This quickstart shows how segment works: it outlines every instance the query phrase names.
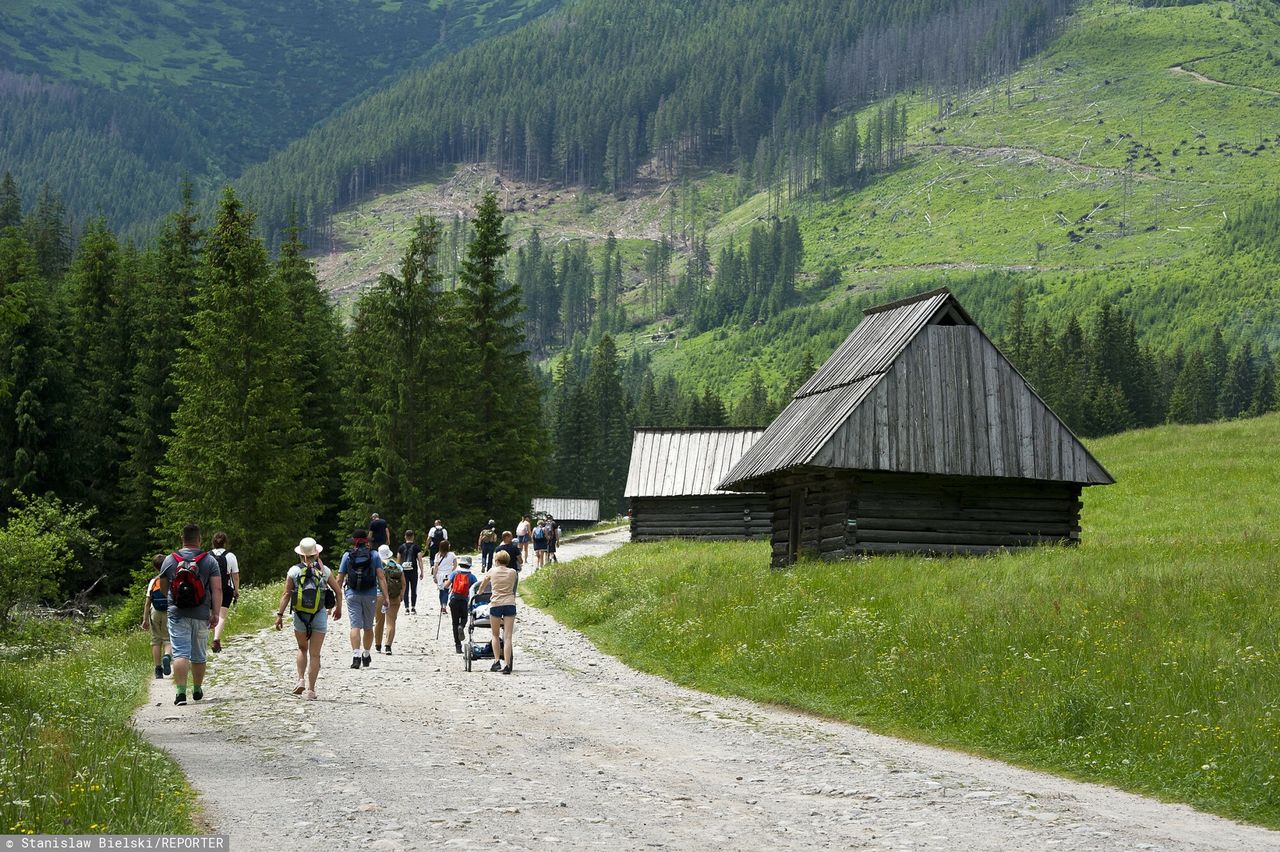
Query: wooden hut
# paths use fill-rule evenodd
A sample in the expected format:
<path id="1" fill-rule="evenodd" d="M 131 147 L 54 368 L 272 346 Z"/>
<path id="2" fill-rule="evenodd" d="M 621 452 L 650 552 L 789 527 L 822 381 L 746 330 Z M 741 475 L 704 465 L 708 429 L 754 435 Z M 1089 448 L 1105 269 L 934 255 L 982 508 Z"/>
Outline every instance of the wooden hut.
<path id="1" fill-rule="evenodd" d="M 803 554 L 839 559 L 855 554 L 912 552 L 977 553 L 1042 544 L 1078 542 L 1081 488 L 1115 481 L 970 318 L 951 293 L 944 289 L 866 310 L 862 321 L 719 484 L 721 489 L 768 493 L 772 515 L 772 564 L 783 567 Z"/>
<path id="2" fill-rule="evenodd" d="M 591 526 L 600 521 L 599 500 L 591 498 L 569 498 L 535 497 L 532 502 L 532 510 L 535 517 L 549 514 L 555 519 L 558 525 L 565 529 L 573 529 Z"/>
<path id="3" fill-rule="evenodd" d="M 629 502 L 632 541 L 651 541 L 677 537 L 720 540 L 768 538 L 771 528 L 767 497 L 762 493 L 740 493 L 718 490 L 716 485 L 765 430 L 759 429 L 701 429 L 635 429 L 625 494 Z"/>

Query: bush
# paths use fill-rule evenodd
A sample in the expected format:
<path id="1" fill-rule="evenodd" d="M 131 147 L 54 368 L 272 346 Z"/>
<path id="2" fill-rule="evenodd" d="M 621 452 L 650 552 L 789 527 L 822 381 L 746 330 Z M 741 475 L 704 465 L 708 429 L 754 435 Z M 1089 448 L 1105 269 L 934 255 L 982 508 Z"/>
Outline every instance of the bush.
<path id="1" fill-rule="evenodd" d="M 89 525 L 97 511 L 66 504 L 53 497 L 29 497 L 20 494 L 5 526 L 0 527 L 0 627 L 8 625 L 15 608 L 49 600 L 59 592 L 58 580 L 71 564 L 82 564 L 101 555 L 103 534 Z"/>

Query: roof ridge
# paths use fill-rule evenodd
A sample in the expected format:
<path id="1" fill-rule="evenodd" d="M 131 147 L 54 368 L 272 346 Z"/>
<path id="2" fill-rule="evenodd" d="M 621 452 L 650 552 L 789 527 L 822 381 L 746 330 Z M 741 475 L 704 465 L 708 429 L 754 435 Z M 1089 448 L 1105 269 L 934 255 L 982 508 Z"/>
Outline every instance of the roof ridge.
<path id="1" fill-rule="evenodd" d="M 868 316 L 878 313 L 896 309 L 943 295 L 954 298 L 954 294 L 946 287 L 942 287 L 923 293 L 863 309 L 863 315 Z"/>

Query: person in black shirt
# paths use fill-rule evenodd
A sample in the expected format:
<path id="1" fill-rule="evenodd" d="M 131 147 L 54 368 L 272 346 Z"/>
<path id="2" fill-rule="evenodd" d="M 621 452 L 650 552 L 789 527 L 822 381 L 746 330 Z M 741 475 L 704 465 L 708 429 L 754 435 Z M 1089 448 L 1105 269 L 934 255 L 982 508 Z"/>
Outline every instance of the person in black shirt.
<path id="1" fill-rule="evenodd" d="M 510 557 L 509 566 L 517 571 L 521 571 L 522 563 L 520 556 L 520 547 L 513 542 L 513 534 L 509 531 L 502 532 L 502 543 L 497 547 L 496 552 L 507 552 Z"/>
<path id="2" fill-rule="evenodd" d="M 380 545 L 389 544 L 390 532 L 388 523 L 385 519 L 381 519 L 377 513 L 373 513 L 369 527 L 370 541 L 371 549 L 376 550 Z"/>
<path id="3" fill-rule="evenodd" d="M 399 562 L 403 570 L 405 585 L 405 590 L 403 596 L 403 605 L 407 611 L 416 614 L 417 588 L 422 560 L 422 553 L 420 545 L 416 541 L 416 533 L 412 530 L 406 530 L 405 535 L 405 540 L 398 550 Z"/>

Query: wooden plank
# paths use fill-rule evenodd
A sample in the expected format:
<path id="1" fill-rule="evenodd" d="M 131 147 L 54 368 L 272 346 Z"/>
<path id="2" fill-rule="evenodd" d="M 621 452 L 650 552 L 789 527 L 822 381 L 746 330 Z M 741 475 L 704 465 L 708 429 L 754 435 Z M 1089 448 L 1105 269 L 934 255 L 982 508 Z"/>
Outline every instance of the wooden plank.
<path id="1" fill-rule="evenodd" d="M 987 442 L 991 476 L 1004 476 L 1006 470 L 1003 451 L 1003 424 L 1001 416 L 998 370 L 999 354 L 993 345 L 979 336 L 978 344 L 981 351 Z"/>
<path id="2" fill-rule="evenodd" d="M 1062 540 L 1065 536 L 1046 536 L 952 531 L 946 532 L 869 530 L 859 528 L 859 542 L 891 542 L 928 544 L 1014 546 L 1025 546 L 1052 543 Z"/>
<path id="3" fill-rule="evenodd" d="M 1005 551 L 1016 551 L 1024 548 L 1013 547 L 974 545 L 955 546 L 945 545 L 927 545 L 877 542 L 860 542 L 853 551 L 858 554 L 872 555 L 885 554 L 957 555 L 983 555 Z"/>
<path id="4" fill-rule="evenodd" d="M 927 338 L 928 348 L 921 354 L 927 359 L 926 388 L 928 396 L 928 417 L 925 438 L 929 446 L 930 462 L 928 469 L 932 472 L 947 473 L 944 455 L 945 445 L 942 436 L 942 424 L 943 410 L 940 385 L 941 379 L 938 361 L 938 354 L 931 338 Z"/>
<path id="5" fill-rule="evenodd" d="M 914 518 L 863 516 L 857 518 L 857 530 L 905 531 L 916 530 L 931 532 L 966 531 L 1008 533 L 1025 533 L 1043 535 L 1065 535 L 1080 527 L 1065 515 L 1050 521 L 1032 522 L 1020 520 L 1001 520 L 962 518 Z"/>

